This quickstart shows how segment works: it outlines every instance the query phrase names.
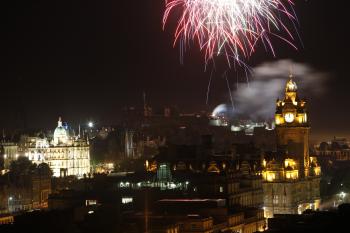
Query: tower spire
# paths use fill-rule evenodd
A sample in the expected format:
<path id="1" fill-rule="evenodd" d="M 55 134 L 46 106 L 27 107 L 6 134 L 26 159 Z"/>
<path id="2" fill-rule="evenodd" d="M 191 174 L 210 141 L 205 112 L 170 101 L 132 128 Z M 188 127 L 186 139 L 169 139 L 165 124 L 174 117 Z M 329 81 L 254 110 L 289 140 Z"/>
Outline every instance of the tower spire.
<path id="1" fill-rule="evenodd" d="M 78 136 L 80 140 L 81 137 L 81 127 L 79 122 L 79 128 L 78 126 L 79 133 Z"/>
<path id="2" fill-rule="evenodd" d="M 62 122 L 61 117 L 59 117 L 58 122 L 58 127 L 62 127 Z"/>
<path id="3" fill-rule="evenodd" d="M 291 80 L 293 77 L 293 68 L 291 64 L 289 67 L 289 79 Z"/>

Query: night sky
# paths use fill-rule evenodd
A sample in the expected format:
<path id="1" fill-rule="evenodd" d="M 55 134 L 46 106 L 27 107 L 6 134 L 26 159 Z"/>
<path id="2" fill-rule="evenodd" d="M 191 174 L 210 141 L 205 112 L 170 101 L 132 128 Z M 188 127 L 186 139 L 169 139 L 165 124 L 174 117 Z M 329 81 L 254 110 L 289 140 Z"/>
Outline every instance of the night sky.
<path id="1" fill-rule="evenodd" d="M 208 107 L 206 103 L 206 90 L 210 73 L 204 71 L 203 58 L 194 46 L 186 55 L 183 64 L 179 62 L 179 48 L 172 48 L 172 29 L 162 30 L 163 0 L 114 1 L 106 0 L 101 1 L 85 0 L 65 1 L 7 1 L 9 5 L 2 5 L 5 18 L 1 22 L 2 35 L 1 40 L 1 106 L 0 128 L 21 128 L 24 124 L 29 128 L 54 128 L 59 115 L 74 124 L 92 119 L 104 125 L 117 123 L 121 109 L 126 106 L 142 107 L 142 91 L 146 92 L 148 101 L 153 107 L 175 106 L 186 111 L 208 110 L 221 103 L 229 101 L 226 81 L 218 74 L 214 76 Z M 331 78 L 327 81 L 326 92 L 311 101 L 310 112 L 314 132 L 318 133 L 343 134 L 350 130 L 349 120 L 350 116 L 348 62 L 349 47 L 347 33 L 347 22 L 348 14 L 344 3 L 321 0 L 296 0 L 296 10 L 300 23 L 300 33 L 304 46 L 299 45 L 299 52 L 284 44 L 277 44 L 277 57 L 275 58 L 259 49 L 248 63 L 252 67 L 266 61 L 287 58 L 308 64 L 323 72 L 329 73 Z M 230 70 L 230 77 L 236 77 L 235 71 Z"/>

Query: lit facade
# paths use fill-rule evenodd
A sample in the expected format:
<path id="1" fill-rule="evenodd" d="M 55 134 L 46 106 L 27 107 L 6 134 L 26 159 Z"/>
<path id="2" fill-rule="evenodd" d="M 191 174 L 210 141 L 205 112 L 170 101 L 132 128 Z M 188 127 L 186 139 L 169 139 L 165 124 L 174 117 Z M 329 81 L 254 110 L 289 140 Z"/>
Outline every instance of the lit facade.
<path id="1" fill-rule="evenodd" d="M 0 156 L 2 156 L 4 163 L 3 167 L 4 171 L 8 171 L 9 168 L 12 161 L 17 160 L 18 156 L 19 156 L 18 151 L 18 146 L 16 143 L 10 142 L 0 142 Z M 1 171 L 1 167 L 0 169 Z"/>
<path id="2" fill-rule="evenodd" d="M 291 78 L 286 84 L 284 100 L 277 100 L 275 118 L 277 142 L 277 153 L 273 156 L 267 156 L 262 162 L 263 169 L 262 173 L 263 179 L 265 217 L 273 217 L 274 214 L 299 214 L 308 209 L 318 209 L 320 201 L 320 181 L 321 169 L 318 165 L 315 157 L 310 157 L 309 152 L 309 137 L 310 129 L 307 115 L 306 102 L 298 98 L 297 93 L 297 84 Z"/>
<path id="3" fill-rule="evenodd" d="M 23 154 L 34 163 L 39 164 L 43 162 L 49 165 L 55 177 L 72 176 L 82 177 L 90 173 L 90 153 L 88 140 L 82 139 L 70 135 L 68 130 L 62 125 L 61 119 L 59 119 L 58 124 L 54 132 L 53 139 L 49 140 L 48 138 L 32 137 L 27 137 L 23 139 L 22 146 Z"/>

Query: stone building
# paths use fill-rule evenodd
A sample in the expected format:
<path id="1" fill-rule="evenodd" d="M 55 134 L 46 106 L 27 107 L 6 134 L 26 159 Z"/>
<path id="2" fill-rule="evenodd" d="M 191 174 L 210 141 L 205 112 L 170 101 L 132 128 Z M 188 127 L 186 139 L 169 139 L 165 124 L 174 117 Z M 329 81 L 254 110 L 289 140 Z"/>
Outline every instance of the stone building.
<path id="1" fill-rule="evenodd" d="M 263 169 L 262 173 L 263 179 L 265 217 L 271 217 L 275 214 L 296 214 L 301 213 L 307 209 L 318 209 L 320 201 L 320 176 L 321 170 L 315 157 L 310 157 L 309 152 L 309 136 L 310 130 L 309 121 L 307 117 L 306 101 L 298 98 L 297 91 L 297 84 L 290 78 L 286 85 L 285 92 L 285 96 L 283 100 L 277 100 L 275 117 L 277 149 L 274 153 L 267 153 L 262 163 Z"/>
<path id="2" fill-rule="evenodd" d="M 17 159 L 19 155 L 18 152 L 18 146 L 16 143 L 12 142 L 11 142 L 4 141 L 0 142 L 0 156 L 3 160 L 2 168 L 0 165 L 0 170 L 8 171 L 11 162 Z"/>
<path id="3" fill-rule="evenodd" d="M 62 123 L 61 118 L 59 118 L 58 124 L 54 132 L 53 138 L 51 140 L 46 137 L 26 137 L 22 138 L 21 147 L 22 152 L 28 159 L 37 164 L 43 163 L 47 163 L 50 167 L 55 177 L 72 176 L 76 176 L 80 178 L 90 173 L 90 158 L 89 143 L 87 139 L 83 139 L 78 136 L 71 135 L 68 129 Z"/>
<path id="4" fill-rule="evenodd" d="M 48 207 L 48 197 L 52 190 L 51 187 L 51 171 L 46 163 L 40 164 L 37 166 L 30 163 L 26 158 L 18 157 L 20 158 L 11 165 L 12 170 L 1 177 L 0 186 L 0 213 L 11 213 L 24 211 L 28 211 L 34 209 L 44 209 Z M 29 164 L 25 162 L 26 160 Z"/>
<path id="5" fill-rule="evenodd" d="M 337 161 L 350 161 L 350 145 L 346 138 L 339 138 L 335 137 L 329 142 L 322 142 L 314 148 L 316 156 L 321 159 L 329 159 Z"/>

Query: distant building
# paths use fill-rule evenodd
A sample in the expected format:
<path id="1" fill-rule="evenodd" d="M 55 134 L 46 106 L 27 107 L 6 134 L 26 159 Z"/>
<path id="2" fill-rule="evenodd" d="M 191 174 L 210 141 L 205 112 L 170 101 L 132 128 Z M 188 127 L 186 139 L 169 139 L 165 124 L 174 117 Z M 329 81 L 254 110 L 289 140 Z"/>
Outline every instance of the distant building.
<path id="1" fill-rule="evenodd" d="M 262 173 L 264 181 L 263 185 L 264 193 L 264 205 L 266 217 L 272 217 L 276 214 L 299 214 L 308 209 L 318 209 L 320 201 L 320 176 L 321 170 L 317 163 L 316 158 L 309 156 L 309 134 L 310 130 L 305 101 L 298 98 L 297 93 L 297 86 L 291 78 L 287 83 L 285 90 L 285 98 L 282 100 L 277 100 L 277 104 L 275 117 L 277 141 L 277 152 L 266 155 L 263 161 L 263 171 Z"/>
<path id="2" fill-rule="evenodd" d="M 3 159 L 3 168 L 4 170 L 8 170 L 10 166 L 11 162 L 17 159 L 19 155 L 18 152 L 18 146 L 16 143 L 12 142 L 0 142 L 0 152 L 1 156 Z M 1 167 L 0 169 L 1 171 Z"/>
<path id="3" fill-rule="evenodd" d="M 320 233 L 337 232 L 349 232 L 348 222 L 350 215 L 350 211 L 349 204 L 341 204 L 337 210 L 329 211 L 307 211 L 300 215 L 278 215 L 274 218 L 268 219 L 268 229 L 265 233 L 297 233 L 316 232 Z"/>
<path id="4" fill-rule="evenodd" d="M 340 138 L 334 137 L 334 139 L 329 142 L 322 142 L 318 145 L 315 148 L 315 154 L 320 158 L 328 158 L 332 160 L 341 161 L 350 161 L 350 147 L 349 143 L 346 138 Z"/>
<path id="5" fill-rule="evenodd" d="M 70 135 L 69 130 L 62 125 L 61 117 L 59 118 L 58 125 L 54 132 L 52 141 L 45 137 L 23 137 L 21 144 L 21 148 L 22 152 L 28 159 L 37 164 L 39 164 L 43 162 L 48 164 L 52 170 L 53 176 L 57 177 L 70 176 L 72 175 L 80 178 L 90 173 L 90 160 L 89 143 L 87 139 L 83 139 Z"/>
<path id="6" fill-rule="evenodd" d="M 12 213 L 32 210 L 33 209 L 44 209 L 48 207 L 48 197 L 52 190 L 51 187 L 51 172 L 47 164 L 41 164 L 33 169 L 24 169 L 23 174 L 13 174 L 14 178 L 9 177 L 5 180 L 8 181 L 2 185 L 1 189 L 0 212 L 3 208 L 5 213 Z"/>
<path id="7" fill-rule="evenodd" d="M 134 131 L 130 130 L 126 130 L 125 133 L 125 137 L 124 135 L 125 141 L 125 157 L 128 158 L 134 158 L 135 154 L 134 142 L 133 141 L 134 135 Z"/>
<path id="8" fill-rule="evenodd" d="M 254 135 L 255 132 L 258 128 L 270 131 L 274 129 L 274 125 L 272 125 L 267 122 L 256 122 L 249 120 L 241 120 L 237 122 L 236 122 L 231 125 L 231 131 L 236 132 L 244 132 L 245 135 Z"/>
<path id="9" fill-rule="evenodd" d="M 259 209 L 245 209 L 245 211 L 226 208 L 226 204 L 224 199 L 162 199 L 156 202 L 157 207 L 155 212 L 161 215 L 165 215 L 169 218 L 180 223 L 180 232 L 189 233 L 199 232 L 203 233 L 216 232 L 232 232 L 251 233 L 259 231 L 263 231 L 266 227 L 266 222 L 263 216 L 263 210 Z"/>
<path id="10" fill-rule="evenodd" d="M 15 223 L 14 222 L 14 216 L 12 215 L 5 214 L 7 215 L 0 215 L 0 225 L 11 224 Z"/>

